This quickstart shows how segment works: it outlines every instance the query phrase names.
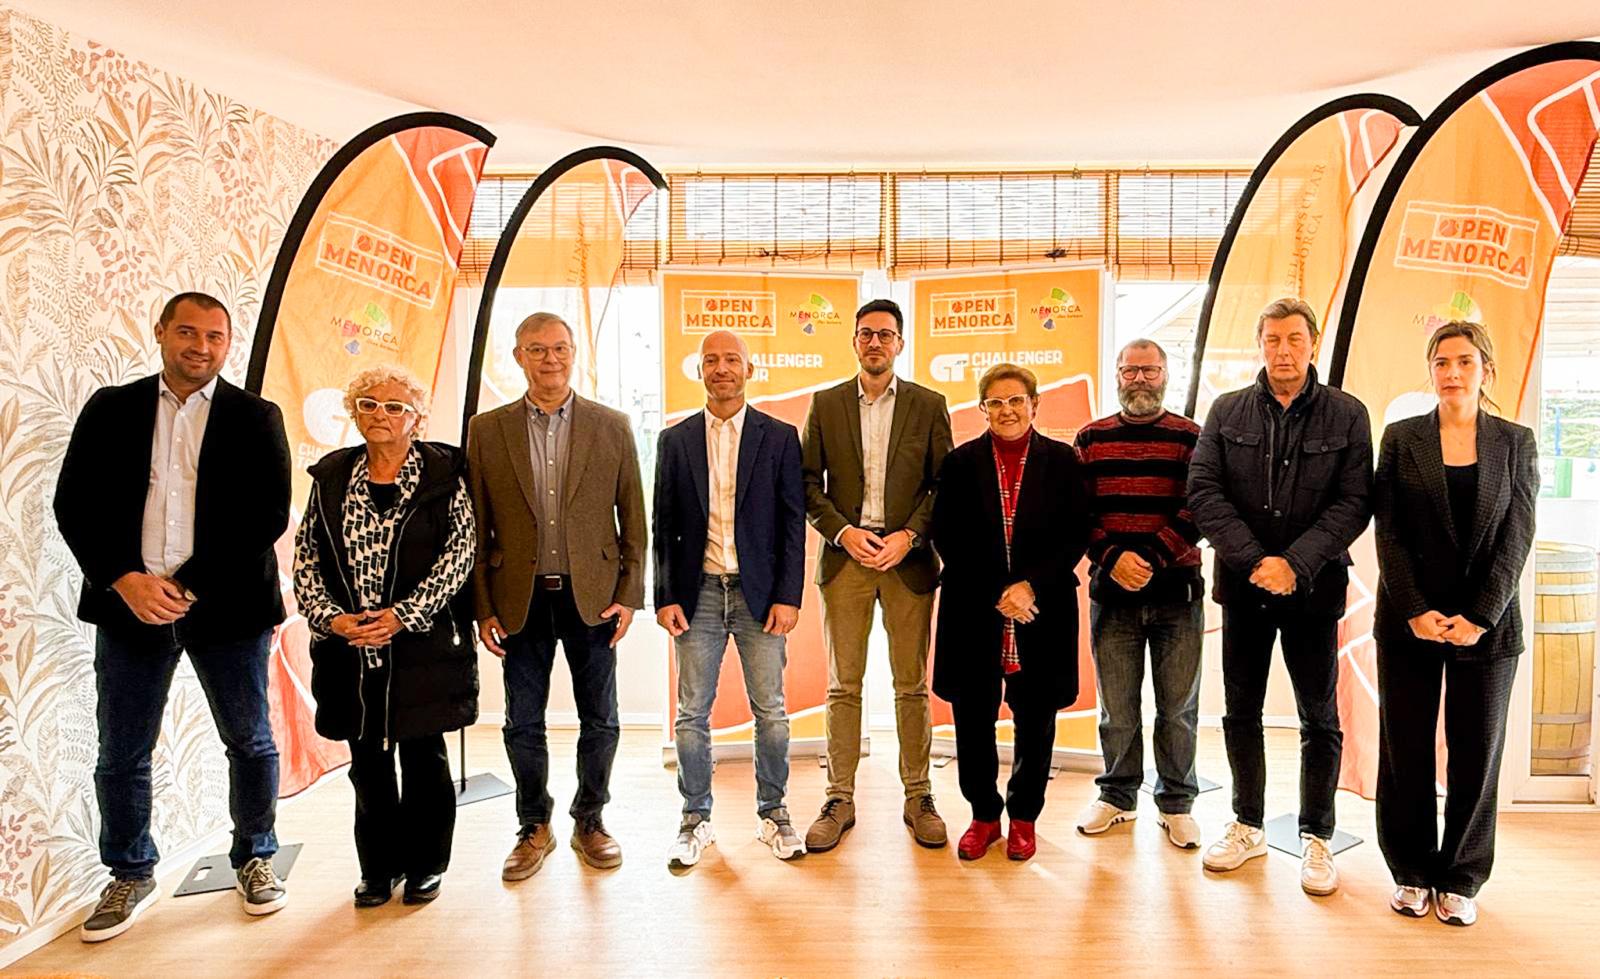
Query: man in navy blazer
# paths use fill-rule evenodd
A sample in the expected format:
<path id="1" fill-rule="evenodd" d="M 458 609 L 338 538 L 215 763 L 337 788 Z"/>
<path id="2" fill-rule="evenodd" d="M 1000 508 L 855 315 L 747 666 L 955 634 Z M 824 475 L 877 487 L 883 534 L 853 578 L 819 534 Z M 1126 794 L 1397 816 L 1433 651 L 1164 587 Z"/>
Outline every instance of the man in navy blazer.
<path id="1" fill-rule="evenodd" d="M 653 525 L 657 622 L 674 637 L 678 669 L 678 700 L 675 738 L 683 812 L 679 835 L 667 855 L 671 868 L 692 867 L 715 838 L 710 825 L 712 754 L 709 720 L 723 657 L 731 635 L 738 650 L 754 722 L 759 837 L 782 860 L 804 854 L 804 842 L 794 830 L 784 803 L 788 771 L 789 726 L 784 701 L 785 636 L 796 626 L 804 579 L 805 509 L 798 430 L 747 405 L 744 391 L 754 369 L 746 343 L 732 332 L 707 334 L 701 345 L 700 370 L 708 395 L 707 408 L 661 432 L 657 456 Z"/>

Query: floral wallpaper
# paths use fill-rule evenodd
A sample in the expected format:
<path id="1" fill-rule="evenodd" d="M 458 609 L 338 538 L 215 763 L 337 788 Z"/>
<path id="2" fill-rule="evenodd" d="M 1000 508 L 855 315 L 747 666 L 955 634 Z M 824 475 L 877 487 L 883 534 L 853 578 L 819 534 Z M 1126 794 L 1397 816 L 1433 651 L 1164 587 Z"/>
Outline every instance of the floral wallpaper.
<path id="1" fill-rule="evenodd" d="M 8 943 L 93 896 L 106 878 L 98 860 L 93 770 L 97 745 L 91 630 L 74 617 L 80 574 L 55 525 L 50 506 L 59 462 L 78 411 L 96 388 L 141 377 L 160 366 L 150 329 L 163 301 L 176 290 L 197 289 L 216 294 L 233 309 L 235 338 L 226 375 L 236 382 L 243 376 L 261 298 L 281 236 L 305 188 L 337 144 L 0 5 L 0 962 Z M 155 761 L 155 836 L 166 856 L 227 823 L 226 763 L 203 694 L 185 660 L 173 687 Z"/>

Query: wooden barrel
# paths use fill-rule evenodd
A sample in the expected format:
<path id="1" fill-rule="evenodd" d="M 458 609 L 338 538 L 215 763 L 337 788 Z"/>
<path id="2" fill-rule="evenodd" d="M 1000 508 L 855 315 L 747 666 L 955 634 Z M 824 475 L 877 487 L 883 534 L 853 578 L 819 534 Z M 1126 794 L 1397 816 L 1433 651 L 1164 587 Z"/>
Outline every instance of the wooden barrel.
<path id="1" fill-rule="evenodd" d="M 1596 550 L 1579 545 L 1538 541 L 1535 547 L 1536 584 L 1531 769 L 1534 774 L 1589 774 L 1590 762 L 1596 619 Z"/>

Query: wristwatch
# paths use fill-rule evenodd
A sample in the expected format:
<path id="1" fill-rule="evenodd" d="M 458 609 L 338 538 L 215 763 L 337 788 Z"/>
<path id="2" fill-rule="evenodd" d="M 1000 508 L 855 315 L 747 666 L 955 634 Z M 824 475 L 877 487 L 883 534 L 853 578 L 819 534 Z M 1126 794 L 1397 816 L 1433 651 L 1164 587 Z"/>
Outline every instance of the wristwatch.
<path id="1" fill-rule="evenodd" d="M 908 536 L 910 548 L 916 548 L 920 542 L 920 536 L 914 531 L 908 528 L 902 528 L 903 532 Z"/>

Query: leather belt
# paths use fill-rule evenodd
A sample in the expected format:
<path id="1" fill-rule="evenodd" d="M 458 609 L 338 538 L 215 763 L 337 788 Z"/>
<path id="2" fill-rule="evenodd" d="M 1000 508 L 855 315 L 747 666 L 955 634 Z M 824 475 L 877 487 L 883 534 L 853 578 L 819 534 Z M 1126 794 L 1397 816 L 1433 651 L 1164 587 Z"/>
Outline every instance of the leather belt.
<path id="1" fill-rule="evenodd" d="M 542 591 L 561 591 L 567 588 L 567 575 L 536 575 L 535 580 L 535 589 Z"/>

